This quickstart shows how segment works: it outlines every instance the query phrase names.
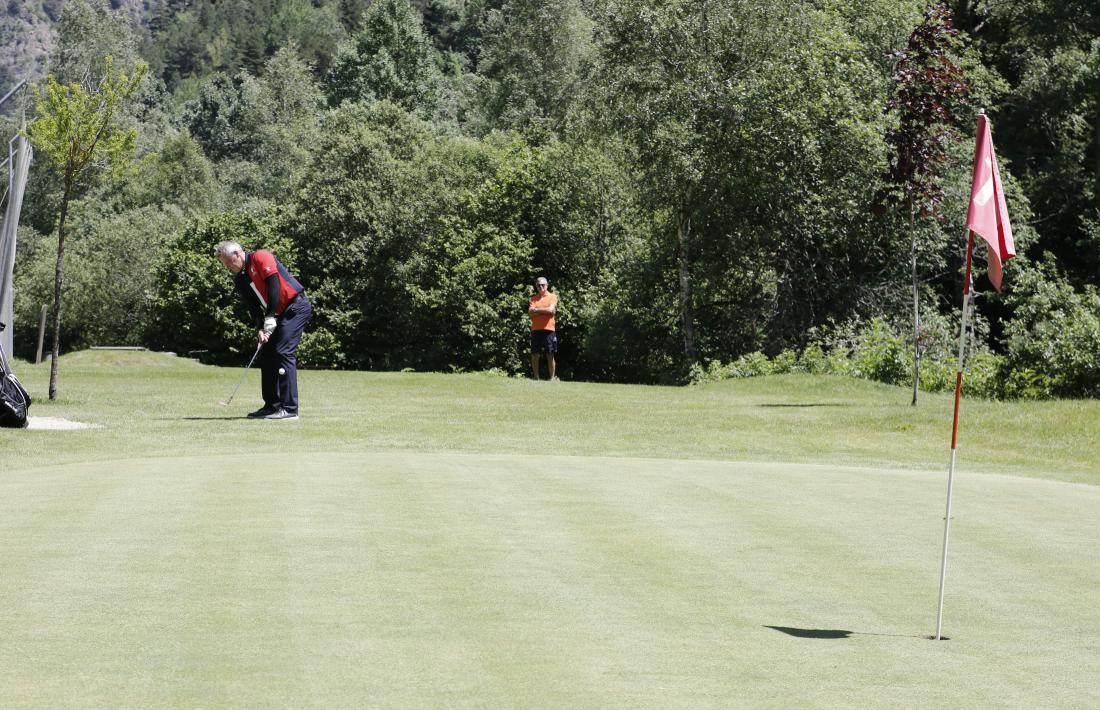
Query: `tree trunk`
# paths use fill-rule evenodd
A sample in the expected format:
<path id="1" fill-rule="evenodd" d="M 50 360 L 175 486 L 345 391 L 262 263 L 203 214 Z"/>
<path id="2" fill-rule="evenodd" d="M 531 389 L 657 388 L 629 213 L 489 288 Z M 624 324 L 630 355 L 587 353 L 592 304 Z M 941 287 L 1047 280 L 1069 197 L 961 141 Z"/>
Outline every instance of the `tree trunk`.
<path id="1" fill-rule="evenodd" d="M 1094 140 L 1095 156 L 1095 176 L 1094 199 L 1097 208 L 1100 209 L 1100 97 L 1098 97 L 1097 106 L 1097 115 L 1094 128 L 1095 130 Z"/>
<path id="2" fill-rule="evenodd" d="M 58 362 L 60 348 L 61 316 L 61 306 L 63 275 L 63 265 L 65 238 L 65 226 L 68 205 L 71 194 L 71 184 L 66 180 L 60 212 L 58 227 L 58 245 L 55 268 L 54 298 L 53 311 L 53 333 L 51 357 L 51 368 L 49 386 L 49 397 L 51 401 L 57 399 Z"/>
<path id="3" fill-rule="evenodd" d="M 914 216 L 912 204 L 910 206 L 909 222 L 912 242 L 911 249 L 911 264 L 913 307 L 914 345 L 913 368 L 913 386 L 912 405 L 916 406 L 918 402 L 921 356 L 920 333 L 919 290 L 917 253 L 917 237 L 914 227 Z"/>
<path id="4" fill-rule="evenodd" d="M 973 4 L 970 0 L 958 0 L 954 4 L 953 16 L 955 28 L 971 33 L 974 29 Z"/>
<path id="5" fill-rule="evenodd" d="M 681 313 L 685 355 L 691 365 L 698 362 L 698 355 L 695 341 L 693 307 L 693 290 L 691 270 L 691 222 L 685 201 L 682 205 L 677 216 L 678 255 L 679 276 L 681 291 Z"/>

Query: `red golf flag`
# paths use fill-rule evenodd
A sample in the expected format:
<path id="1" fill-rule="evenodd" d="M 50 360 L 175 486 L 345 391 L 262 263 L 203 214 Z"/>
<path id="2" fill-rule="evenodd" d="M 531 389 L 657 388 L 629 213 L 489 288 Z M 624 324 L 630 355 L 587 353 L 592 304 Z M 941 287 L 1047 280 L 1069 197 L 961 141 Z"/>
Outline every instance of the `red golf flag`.
<path id="1" fill-rule="evenodd" d="M 999 291 L 1001 286 L 1002 264 L 1015 256 L 1014 243 L 1005 199 L 987 117 L 981 113 L 978 118 L 978 127 L 971 196 L 966 223 L 969 230 L 983 238 L 988 244 L 988 273 L 991 283 Z"/>

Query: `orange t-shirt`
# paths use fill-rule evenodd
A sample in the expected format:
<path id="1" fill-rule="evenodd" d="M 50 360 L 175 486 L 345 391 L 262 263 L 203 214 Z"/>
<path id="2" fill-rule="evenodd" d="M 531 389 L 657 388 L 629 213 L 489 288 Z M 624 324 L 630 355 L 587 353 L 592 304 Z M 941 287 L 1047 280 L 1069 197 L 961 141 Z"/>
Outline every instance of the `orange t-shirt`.
<path id="1" fill-rule="evenodd" d="M 531 330 L 546 330 L 553 331 L 556 329 L 555 316 L 551 314 L 535 314 L 530 317 L 532 321 L 531 326 Z M 558 301 L 557 295 L 548 291 L 542 296 L 537 295 L 532 296 L 529 302 L 529 308 L 533 307 L 543 309 L 556 305 Z"/>

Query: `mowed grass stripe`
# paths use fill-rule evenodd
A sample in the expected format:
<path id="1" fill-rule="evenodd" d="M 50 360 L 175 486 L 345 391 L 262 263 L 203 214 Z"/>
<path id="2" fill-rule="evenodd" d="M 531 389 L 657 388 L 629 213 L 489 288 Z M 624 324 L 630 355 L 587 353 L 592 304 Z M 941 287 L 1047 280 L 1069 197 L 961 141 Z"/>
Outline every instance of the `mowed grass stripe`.
<path id="1" fill-rule="evenodd" d="M 46 700 L 63 687 L 92 702 L 109 702 L 123 683 L 135 701 L 171 682 L 172 671 L 181 667 L 176 633 L 181 624 L 174 614 L 183 590 L 193 579 L 173 566 L 180 556 L 179 541 L 195 520 L 197 479 L 182 476 L 158 475 L 132 462 L 109 466 L 75 466 L 67 470 L 38 471 L 29 479 L 5 480 L 3 502 L 4 535 L 0 544 L 5 582 L 0 588 L 0 612 L 5 649 L 18 660 L 5 665 L 22 670 L 9 675 L 28 700 Z M 140 655 L 141 663 L 134 665 L 132 654 Z"/>
<path id="2" fill-rule="evenodd" d="M 38 470 L 0 478 L 1 566 L 22 582 L 4 587 L 0 617 L 0 695 L 20 704 L 202 705 L 347 705 L 503 707 L 721 707 L 740 703 L 790 706 L 995 704 L 1096 705 L 1100 611 L 1089 601 L 1100 580 L 1100 535 L 1088 521 L 1100 510 L 1100 491 L 1094 487 L 993 476 L 963 476 L 958 483 L 947 611 L 948 642 L 937 644 L 918 638 L 932 631 L 942 511 L 942 475 L 826 467 L 574 457 L 391 454 L 293 455 L 277 471 L 255 466 L 255 454 L 123 462 Z M 855 632 L 844 639 L 794 638 L 768 626 Z M 1032 531 L 1019 523 L 1022 516 L 1039 522 Z"/>

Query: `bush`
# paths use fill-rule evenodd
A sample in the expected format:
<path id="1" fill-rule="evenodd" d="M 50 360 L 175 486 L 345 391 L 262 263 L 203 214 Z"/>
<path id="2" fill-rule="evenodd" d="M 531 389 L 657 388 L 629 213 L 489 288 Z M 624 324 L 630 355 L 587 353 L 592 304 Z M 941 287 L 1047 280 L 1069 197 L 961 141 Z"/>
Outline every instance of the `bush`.
<path id="1" fill-rule="evenodd" d="M 832 339 L 833 349 L 827 351 L 820 343 L 812 343 L 801 352 L 784 351 L 771 360 L 759 352 L 744 355 L 728 365 L 715 361 L 692 367 L 688 380 L 694 385 L 727 379 L 796 372 L 850 376 L 898 385 L 912 385 L 910 348 L 885 321 L 876 319 L 862 332 L 853 324 L 839 331 Z M 1006 357 L 983 350 L 979 350 L 968 359 L 964 382 L 965 395 L 988 398 L 1007 397 L 1037 398 L 1049 395 L 1049 382 L 1044 376 L 1024 371 L 1006 372 Z M 939 346 L 934 350 L 936 357 L 927 352 L 922 362 L 922 391 L 949 392 L 955 389 L 957 366 L 956 355 Z"/>
<path id="2" fill-rule="evenodd" d="M 297 357 L 300 365 L 305 368 L 330 369 L 337 369 L 345 365 L 346 359 L 335 336 L 323 327 L 314 331 L 303 333 L 297 353 Z"/>
<path id="3" fill-rule="evenodd" d="M 816 343 L 812 343 L 806 347 L 798 357 L 798 363 L 799 369 L 807 373 L 816 374 L 830 372 L 831 368 L 830 360 L 820 345 Z"/>
<path id="4" fill-rule="evenodd" d="M 1006 301 L 1016 312 L 1006 326 L 1008 351 L 1003 373 L 1006 395 L 1030 398 L 1047 396 L 1080 397 L 1100 397 L 1100 294 L 1092 285 L 1078 292 L 1059 273 L 1051 257 L 1031 268 L 1021 268 L 1010 288 Z"/>
<path id="5" fill-rule="evenodd" d="M 1053 391 L 1053 381 L 1047 376 L 1028 368 L 1013 368 L 1008 365 L 1008 359 L 1002 361 L 1002 368 L 999 374 L 1003 397 L 1011 399 L 1023 399 L 1034 400 L 1051 398 Z"/>
<path id="6" fill-rule="evenodd" d="M 851 358 L 853 363 L 852 374 L 857 377 L 895 385 L 911 383 L 911 356 L 904 342 L 890 326 L 882 319 L 877 318 L 872 320 L 870 329 L 864 332 L 859 339 L 856 350 Z"/>

